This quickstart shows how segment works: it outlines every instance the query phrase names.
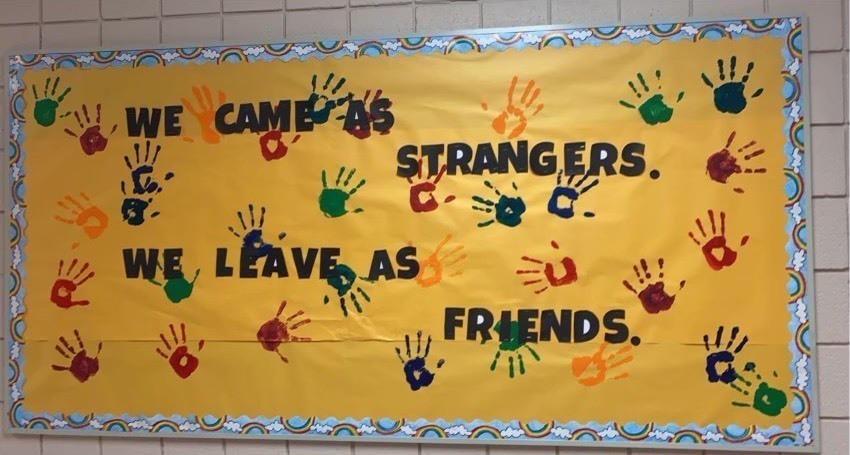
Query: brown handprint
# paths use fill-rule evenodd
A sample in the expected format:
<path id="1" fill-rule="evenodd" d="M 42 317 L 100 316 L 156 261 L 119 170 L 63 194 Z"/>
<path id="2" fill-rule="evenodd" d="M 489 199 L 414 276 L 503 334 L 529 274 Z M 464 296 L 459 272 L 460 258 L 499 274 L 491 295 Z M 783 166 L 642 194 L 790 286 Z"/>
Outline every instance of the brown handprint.
<path id="1" fill-rule="evenodd" d="M 662 311 L 669 310 L 675 302 L 676 294 L 669 294 L 665 291 L 664 274 L 664 258 L 658 258 L 658 279 L 653 282 L 651 273 L 646 259 L 640 259 L 642 274 L 637 265 L 633 265 L 633 270 L 639 284 L 643 288 L 639 293 L 636 289 L 628 280 L 623 280 L 623 284 L 628 290 L 637 295 L 642 305 L 647 312 L 651 314 L 656 314 Z M 684 288 L 686 281 L 682 280 L 679 284 L 679 292 Z"/>
<path id="2" fill-rule="evenodd" d="M 67 216 L 54 215 L 55 220 L 68 224 L 75 224 L 82 227 L 83 231 L 89 239 L 99 238 L 108 226 L 108 216 L 97 206 L 91 205 L 90 200 L 85 193 L 80 193 L 80 197 L 84 202 L 82 203 L 77 200 L 70 195 L 66 195 L 63 200 L 56 201 L 58 205 L 67 212 Z M 74 243 L 71 248 L 75 248 L 80 244 Z M 87 206 L 82 205 L 85 203 Z"/>
<path id="3" fill-rule="evenodd" d="M 197 368 L 199 364 L 199 358 L 189 353 L 189 349 L 187 345 L 186 329 L 184 323 L 180 323 L 181 335 L 179 339 L 173 324 L 169 324 L 169 328 L 174 346 L 173 348 L 162 332 L 159 336 L 166 349 L 165 352 L 157 346 L 156 351 L 161 357 L 167 359 L 174 372 L 180 377 L 184 379 L 188 378 Z M 204 344 L 204 340 L 199 340 L 198 347 L 198 351 L 202 350 Z"/>
<path id="4" fill-rule="evenodd" d="M 97 358 L 102 348 L 102 342 L 98 344 L 97 352 L 94 357 L 89 357 L 83 342 L 77 329 L 74 329 L 74 334 L 78 343 L 79 352 L 71 346 L 64 337 L 60 336 L 59 341 L 62 346 L 58 344 L 55 347 L 56 351 L 71 362 L 69 366 L 52 365 L 52 369 L 56 371 L 68 371 L 81 383 L 86 381 L 97 373 L 99 369 L 99 362 Z"/>
<path id="5" fill-rule="evenodd" d="M 701 219 L 697 218 L 694 222 L 698 228 L 701 235 L 701 240 L 697 238 L 693 232 L 689 232 L 688 235 L 697 246 L 700 246 L 708 264 L 712 269 L 717 271 L 734 264 L 737 258 L 738 253 L 727 245 L 726 230 L 726 216 L 725 212 L 720 211 L 720 229 L 718 233 L 713 210 L 708 210 L 708 216 L 711 228 L 711 236 L 710 239 L 704 227 Z M 739 242 L 741 247 L 747 244 L 750 236 L 744 235 Z"/>
<path id="6" fill-rule="evenodd" d="M 311 341 L 310 337 L 300 337 L 292 334 L 298 328 L 311 322 L 311 319 L 306 317 L 303 319 L 295 320 L 304 315 L 304 310 L 299 310 L 281 322 L 281 316 L 287 304 L 287 300 L 283 300 L 280 305 L 274 318 L 262 324 L 257 333 L 257 339 L 265 350 L 277 353 L 280 358 L 283 362 L 288 363 L 288 359 L 282 355 L 279 349 L 282 343 L 294 342 Z"/>
<path id="7" fill-rule="evenodd" d="M 87 155 L 92 155 L 97 152 L 105 150 L 109 138 L 103 135 L 101 131 L 101 104 L 96 104 L 96 115 L 95 122 L 92 124 L 87 107 L 84 103 L 81 108 L 83 113 L 84 123 L 81 117 L 79 111 L 74 111 L 74 115 L 81 131 L 76 133 L 68 128 L 64 129 L 65 133 L 78 138 L 83 152 Z M 111 128 L 110 135 L 117 130 L 117 123 Z"/>
<path id="8" fill-rule="evenodd" d="M 93 270 L 86 274 L 89 269 L 89 263 L 85 263 L 76 274 L 72 276 L 78 263 L 78 259 L 73 259 L 64 275 L 63 273 L 64 261 L 60 260 L 58 273 L 58 277 L 55 281 L 51 291 L 50 300 L 59 307 L 66 309 L 75 306 L 85 306 L 91 303 L 87 300 L 73 300 L 73 293 L 88 280 L 96 275 Z"/>
<path id="9" fill-rule="evenodd" d="M 423 179 L 422 172 L 422 162 L 421 158 L 418 162 L 417 180 L 416 182 L 410 177 L 406 178 L 411 185 L 409 191 L 409 204 L 412 210 L 417 213 L 430 212 L 436 210 L 439 205 L 433 194 L 437 187 L 436 186 L 440 181 L 448 166 L 443 165 L 432 181 L 430 177 Z M 456 199 L 454 195 L 447 195 L 442 202 L 447 203 L 451 202 Z M 427 199 L 423 201 L 422 197 L 423 193 L 427 195 Z"/>
<path id="10" fill-rule="evenodd" d="M 181 101 L 183 105 L 196 119 L 201 129 L 201 134 L 203 141 L 209 144 L 217 144 L 220 140 L 220 135 L 215 128 L 215 115 L 217 108 L 226 102 L 226 96 L 223 91 L 218 91 L 218 103 L 214 104 L 211 92 L 207 86 L 204 85 L 199 87 L 195 86 L 191 87 L 198 105 L 197 110 L 190 101 L 185 98 L 181 97 Z"/>
<path id="11" fill-rule="evenodd" d="M 513 76 L 507 95 L 508 99 L 507 104 L 500 114 L 494 118 L 491 125 L 494 131 L 502 135 L 508 131 L 508 124 L 512 122 L 513 126 L 508 133 L 507 139 L 513 139 L 523 133 L 527 126 L 528 117 L 536 116 L 544 107 L 543 103 L 538 104 L 530 115 L 526 115 L 527 110 L 530 110 L 541 90 L 540 88 L 534 88 L 535 82 L 534 80 L 529 81 L 524 90 L 520 99 L 519 104 L 514 104 L 514 95 L 518 81 L 518 76 Z M 488 107 L 486 103 L 482 103 L 482 108 L 486 111 Z"/>
<path id="12" fill-rule="evenodd" d="M 633 360 L 632 356 L 628 354 L 632 347 L 628 344 L 605 358 L 604 353 L 609 343 L 603 343 L 597 351 L 591 356 L 581 356 L 573 358 L 571 367 L 573 375 L 577 378 L 579 383 L 586 386 L 594 386 L 599 384 L 608 379 L 608 373 L 617 367 Z M 622 379 L 628 376 L 628 372 L 624 372 L 610 378 L 614 380 Z"/>

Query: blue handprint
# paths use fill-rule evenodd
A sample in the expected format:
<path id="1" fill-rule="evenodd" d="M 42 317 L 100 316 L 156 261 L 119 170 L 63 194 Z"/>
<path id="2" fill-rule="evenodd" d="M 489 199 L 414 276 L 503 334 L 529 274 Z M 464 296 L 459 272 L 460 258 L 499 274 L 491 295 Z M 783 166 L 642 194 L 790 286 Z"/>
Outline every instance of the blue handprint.
<path id="1" fill-rule="evenodd" d="M 706 358 L 706 368 L 707 378 L 710 383 L 721 382 L 725 384 L 730 384 L 738 377 L 737 373 L 732 363 L 735 359 L 735 355 L 739 353 L 748 342 L 748 337 L 744 336 L 740 343 L 732 350 L 730 351 L 739 333 L 739 327 L 732 327 L 731 336 L 724 348 L 720 351 L 723 335 L 724 327 L 720 326 L 717 331 L 713 351 L 709 342 L 709 335 L 703 335 L 704 347 L 709 354 Z M 725 368 L 722 372 L 718 372 L 718 363 L 722 367 L 725 363 Z"/>
<path id="2" fill-rule="evenodd" d="M 431 342 L 431 336 L 427 338 L 424 354 L 421 351 L 421 345 L 422 331 L 417 331 L 417 348 L 415 357 L 412 356 L 409 335 L 405 335 L 406 353 L 407 360 L 402 356 L 401 349 L 397 347 L 395 349 L 398 357 L 402 363 L 406 380 L 413 391 L 419 390 L 420 388 L 429 386 L 434 380 L 435 374 L 428 370 L 426 366 L 426 359 L 429 354 Z M 445 361 L 441 358 L 437 363 L 437 368 L 441 368 Z"/>
<path id="3" fill-rule="evenodd" d="M 574 205 L 581 195 L 589 191 L 599 183 L 599 179 L 594 179 L 584 186 L 584 184 L 591 175 L 588 173 L 584 174 L 574 185 L 573 182 L 577 175 L 570 175 L 567 180 L 565 186 L 562 186 L 564 171 L 560 170 L 557 175 L 557 185 L 553 190 L 547 205 L 548 212 L 562 218 L 568 219 L 573 217 L 575 213 Z M 562 198 L 568 199 L 568 205 L 563 206 L 559 205 Z M 586 217 L 592 217 L 596 215 L 592 212 L 587 211 L 582 214 Z"/>
<path id="4" fill-rule="evenodd" d="M 739 81 L 735 81 L 735 73 L 737 62 L 737 57 L 733 55 L 730 59 L 730 70 L 729 79 L 727 82 L 725 72 L 723 59 L 717 59 L 719 78 L 722 83 L 716 87 L 713 82 L 709 79 L 705 73 L 701 73 L 701 78 L 706 85 L 713 89 L 715 107 L 719 112 L 737 114 L 743 111 L 747 105 L 747 98 L 744 92 L 745 86 L 749 79 L 751 73 L 754 68 L 754 62 L 748 63 L 745 75 Z M 763 89 L 759 88 L 750 95 L 751 99 L 762 95 Z"/>
<path id="5" fill-rule="evenodd" d="M 273 250 L 273 245 L 265 242 L 262 237 L 263 233 L 262 229 L 264 224 L 266 209 L 265 207 L 260 207 L 260 218 L 256 221 L 253 203 L 249 204 L 248 209 L 250 224 L 250 230 L 241 211 L 236 211 L 244 233 L 239 233 L 232 227 L 228 225 L 228 230 L 235 236 L 242 239 L 242 248 L 247 251 L 251 258 L 256 259 L 267 256 Z M 282 232 L 278 237 L 279 240 L 284 238 L 286 234 Z"/>

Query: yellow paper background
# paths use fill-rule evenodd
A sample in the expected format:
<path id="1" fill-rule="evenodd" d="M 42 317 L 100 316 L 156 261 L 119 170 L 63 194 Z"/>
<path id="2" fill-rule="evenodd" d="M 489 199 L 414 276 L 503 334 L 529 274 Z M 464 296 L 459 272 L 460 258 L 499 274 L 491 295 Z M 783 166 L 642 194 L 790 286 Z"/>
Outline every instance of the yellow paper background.
<path id="1" fill-rule="evenodd" d="M 288 62 L 26 72 L 25 83 L 42 87 L 45 77 L 60 75 L 63 85 L 74 87 L 61 109 L 103 103 L 104 125 L 120 124 L 106 151 L 88 157 L 62 128 L 77 128 L 71 116 L 46 129 L 28 121 L 25 126 L 27 221 L 25 391 L 29 411 L 164 414 L 499 419 L 790 425 L 790 409 L 774 418 L 729 403 L 748 400 L 727 386 L 706 382 L 702 334 L 737 325 L 751 338 L 741 358 L 754 361 L 776 387 L 789 383 L 785 234 L 780 38 L 734 40 L 648 43 L 546 50 Z M 391 100 L 395 123 L 390 134 L 355 140 L 334 120 L 302 135 L 283 160 L 264 162 L 254 134 L 230 135 L 214 146 L 200 141 L 198 125 L 187 111 L 180 116 L 185 137 L 155 139 L 163 148 L 156 166 L 158 175 L 175 172 L 152 206 L 162 214 L 135 228 L 120 221 L 120 181 L 130 178 L 122 159 L 138 139 L 126 137 L 123 107 L 175 105 L 199 83 L 224 92 L 234 103 L 307 99 L 312 74 L 343 74 L 355 96 L 379 87 Z M 555 175 L 445 176 L 436 196 L 457 195 L 457 200 L 424 215 L 409 209 L 407 180 L 395 176 L 397 149 L 405 144 L 501 142 L 489 124 L 504 104 L 512 76 L 537 82 L 545 108 L 530 120 L 522 139 L 555 142 L 560 164 L 563 142 L 646 143 L 647 173 L 640 177 L 607 176 L 577 204 L 597 217 L 563 220 L 545 212 Z M 330 289 L 323 280 L 214 278 L 215 248 L 228 247 L 233 265 L 240 242 L 227 230 L 249 203 L 266 207 L 265 238 L 284 247 L 341 247 L 341 260 L 365 276 L 374 249 L 396 250 L 412 241 L 422 259 L 448 234 L 467 251 L 461 274 L 424 290 L 413 281 L 397 280 L 364 285 L 373 301 L 344 319 L 336 302 L 321 303 Z M 570 370 L 571 358 L 596 351 L 599 341 L 582 344 L 537 343 L 540 363 L 525 355 L 526 374 L 509 379 L 504 356 L 497 371 L 489 371 L 497 342 L 443 341 L 443 311 L 446 306 L 490 308 L 588 309 L 600 316 L 610 309 L 625 308 L 631 333 L 643 339 L 631 362 L 619 368 L 630 376 L 593 387 L 578 385 Z M 184 248 L 184 270 L 202 269 L 191 299 L 173 305 L 153 283 L 124 278 L 121 248 Z M 704 71 L 716 81 L 716 59 L 737 55 L 739 77 L 749 60 L 757 62 L 745 92 L 765 89 L 739 116 L 717 112 L 699 74 Z M 671 311 L 649 316 L 620 282 L 633 278 L 632 265 L 642 258 L 664 257 L 668 289 L 687 280 Z M 713 272 L 686 234 L 709 208 L 726 211 L 730 245 L 750 235 L 734 266 Z M 705 158 L 723 146 L 731 130 L 738 131 L 737 145 L 754 138 L 768 152 L 758 158 L 767 174 L 731 176 L 729 185 L 716 184 L 705 175 Z M 446 359 L 432 386 L 412 393 L 393 349 L 419 329 L 434 337 L 429 364 Z M 368 182 L 349 202 L 365 211 L 330 220 L 317 209 L 323 168 L 333 175 L 340 166 L 352 167 Z M 665 100 L 676 108 L 671 122 L 650 127 L 618 100 L 634 100 L 626 82 L 660 68 Z M 259 347 L 255 334 L 260 325 L 273 317 L 282 298 L 290 301 L 285 316 L 302 308 L 313 321 L 296 332 L 314 342 L 283 345 L 289 364 Z M 159 333 L 184 320 L 190 338 L 205 340 L 198 370 L 187 380 L 179 379 L 155 352 Z M 515 181 L 528 208 L 520 227 L 476 227 L 486 216 L 471 209 L 471 195 L 491 196 L 484 179 L 508 192 Z M 556 261 L 562 252 L 576 260 L 579 282 L 535 295 L 516 273 L 523 255 Z M 111 217 L 108 230 L 97 240 L 86 240 L 78 229 L 54 221 L 59 198 L 82 191 Z M 69 336 L 78 328 L 90 350 L 103 340 L 99 373 L 83 384 L 49 366 L 66 362 L 53 349 L 59 335 Z M 74 296 L 92 300 L 89 306 L 60 310 L 48 300 L 60 257 L 88 260 L 97 274 Z M 650 168 L 662 172 L 659 180 L 648 178 Z M 290 253 L 285 249 L 290 274 L 295 275 Z M 746 189 L 743 195 L 732 191 L 733 183 Z M 558 253 L 548 243 L 554 239 L 562 246 Z"/>

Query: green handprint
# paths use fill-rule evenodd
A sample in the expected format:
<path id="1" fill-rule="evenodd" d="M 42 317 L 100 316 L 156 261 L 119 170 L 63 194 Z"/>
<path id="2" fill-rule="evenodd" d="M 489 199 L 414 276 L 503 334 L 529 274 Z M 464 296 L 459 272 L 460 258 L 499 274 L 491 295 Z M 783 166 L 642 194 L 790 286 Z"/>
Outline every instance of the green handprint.
<path id="1" fill-rule="evenodd" d="M 745 407 L 751 407 L 761 413 L 770 416 L 778 416 L 787 404 L 787 396 L 783 391 L 769 386 L 755 370 L 755 364 L 750 362 L 745 365 L 744 371 L 755 373 L 756 380 L 759 382 L 754 393 L 752 395 L 752 403 L 731 402 L 734 406 Z M 749 380 L 738 373 L 735 380 L 729 385 L 733 388 L 744 395 L 749 396 L 753 386 L 753 381 Z M 737 381 L 745 385 L 743 386 L 736 385 Z M 779 377 L 774 370 L 773 377 Z"/>
<path id="2" fill-rule="evenodd" d="M 192 295 L 194 284 L 198 277 L 201 269 L 197 270 L 191 282 L 187 280 L 182 271 L 182 265 L 179 269 L 179 276 L 171 279 L 167 279 L 164 285 L 154 279 L 148 279 L 148 281 L 163 288 L 168 299 L 173 303 L 178 303 Z M 161 270 L 163 270 L 161 266 L 157 262 L 157 267 Z"/>
<path id="3" fill-rule="evenodd" d="M 322 172 L 322 184 L 323 188 L 319 196 L 319 208 L 326 217 L 334 218 L 342 216 L 350 212 L 345 206 L 349 198 L 357 192 L 359 188 L 366 184 L 366 180 L 362 178 L 356 186 L 348 190 L 348 186 L 357 169 L 352 168 L 349 172 L 344 181 L 342 181 L 342 177 L 346 169 L 345 167 L 341 167 L 335 182 L 335 187 L 329 188 L 327 184 L 326 173 L 324 169 Z M 356 208 L 350 211 L 356 213 L 362 212 L 363 208 Z M 340 187 L 341 180 L 343 185 Z"/>
<path id="4" fill-rule="evenodd" d="M 520 340 L 519 335 L 519 321 L 511 321 L 509 326 L 510 332 L 510 337 L 506 340 L 501 341 L 490 367 L 490 371 L 495 371 L 502 353 L 505 352 L 508 358 L 509 378 L 515 378 L 514 355 L 516 355 L 520 375 L 525 374 L 525 366 L 522 354 L 517 351 L 523 347 L 529 351 L 529 352 L 536 361 L 540 361 L 540 358 L 536 351 L 529 346 L 525 340 Z M 496 338 L 500 337 L 501 320 L 495 324 L 493 330 L 497 333 Z M 482 344 L 487 341 L 485 339 Z"/>
<path id="5" fill-rule="evenodd" d="M 39 99 L 35 86 L 32 86 L 35 102 L 33 115 L 37 123 L 42 126 L 49 126 L 56 122 L 56 111 L 59 105 L 64 99 L 67 94 L 71 91 L 70 87 L 66 88 L 59 96 L 54 99 L 60 79 L 58 76 L 54 81 L 52 88 L 48 94 L 48 89 L 50 85 L 51 78 L 46 78 L 43 96 L 45 98 Z M 67 117 L 71 112 L 66 112 L 59 117 Z"/>
<path id="6" fill-rule="evenodd" d="M 673 113 L 673 109 L 664 102 L 663 96 L 660 92 L 661 88 L 661 71 L 656 69 L 655 74 L 658 83 L 656 93 L 650 96 L 650 90 L 642 73 L 637 73 L 637 79 L 643 89 L 642 93 L 631 80 L 627 83 L 638 100 L 643 102 L 638 107 L 624 100 L 620 100 L 620 104 L 625 107 L 632 109 L 637 109 L 645 123 L 649 125 L 654 125 L 668 122 L 672 117 Z M 681 101 L 684 95 L 684 90 L 678 94 L 676 102 Z M 644 99 L 645 96 L 649 96 L 648 98 Z"/>

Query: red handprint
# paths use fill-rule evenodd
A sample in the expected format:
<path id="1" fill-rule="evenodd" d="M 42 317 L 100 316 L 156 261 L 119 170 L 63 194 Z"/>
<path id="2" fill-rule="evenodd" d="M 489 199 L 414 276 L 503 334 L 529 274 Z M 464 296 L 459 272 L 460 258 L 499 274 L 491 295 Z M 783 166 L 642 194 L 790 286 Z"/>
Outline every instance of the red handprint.
<path id="1" fill-rule="evenodd" d="M 288 153 L 289 146 L 283 141 L 282 132 L 279 130 L 271 130 L 260 136 L 259 140 L 260 150 L 263 157 L 266 161 L 270 161 L 282 158 Z M 293 138 L 289 145 L 296 143 L 301 138 L 300 134 L 296 134 Z"/>
<path id="2" fill-rule="evenodd" d="M 64 337 L 60 336 L 59 341 L 62 346 L 58 344 L 54 347 L 62 356 L 72 361 L 69 366 L 52 365 L 52 369 L 56 371 L 70 371 L 73 376 L 80 382 L 85 382 L 99 371 L 99 362 L 97 358 L 102 348 L 102 342 L 98 344 L 98 350 L 94 357 L 89 357 L 83 342 L 77 329 L 74 329 L 74 334 L 78 343 L 79 351 L 75 350 L 66 340 Z M 74 355 L 72 359 L 71 355 Z"/>
<path id="3" fill-rule="evenodd" d="M 161 357 L 167 359 L 172 368 L 177 375 L 184 379 L 188 378 L 197 368 L 199 364 L 199 358 L 189 353 L 189 349 L 187 345 L 186 329 L 184 323 L 180 323 L 181 334 L 181 338 L 178 337 L 173 324 L 168 324 L 174 344 L 173 348 L 162 332 L 159 336 L 167 351 L 164 351 L 157 346 L 156 351 Z M 202 350 L 204 344 L 204 340 L 199 340 L 198 347 L 198 351 Z"/>
<path id="4" fill-rule="evenodd" d="M 302 341 L 309 341 L 312 339 L 305 337 L 299 337 L 291 334 L 298 328 L 311 322 L 311 319 L 307 318 L 296 322 L 295 319 L 303 315 L 304 311 L 300 310 L 283 321 L 279 319 L 287 304 L 287 301 L 283 299 L 274 318 L 264 323 L 259 329 L 257 333 L 257 339 L 265 350 L 277 353 L 282 361 L 288 363 L 288 359 L 280 353 L 279 348 L 282 343 L 293 341 L 297 342 Z"/>
<path id="5" fill-rule="evenodd" d="M 713 270 L 720 270 L 725 267 L 731 266 L 737 260 L 737 252 L 727 246 L 726 232 L 726 228 L 725 224 L 726 216 L 725 212 L 720 211 L 720 230 L 718 234 L 713 210 L 707 210 L 711 228 L 711 239 L 707 234 L 701 219 L 697 218 L 694 222 L 698 228 L 701 235 L 702 242 L 695 236 L 693 232 L 689 232 L 688 235 L 696 245 L 700 246 L 708 264 Z M 740 239 L 740 246 L 744 246 L 748 242 L 749 237 L 745 235 Z"/>
<path id="6" fill-rule="evenodd" d="M 555 274 L 555 262 L 544 262 L 539 259 L 527 256 L 521 256 L 522 260 L 539 265 L 532 269 L 519 269 L 515 271 L 519 275 L 528 275 L 526 274 L 538 275 L 542 274 L 543 278 L 536 276 L 523 282 L 526 286 L 536 285 L 542 282 L 545 277 L 547 284 L 545 283 L 533 293 L 539 294 L 549 289 L 550 286 L 557 287 L 570 284 L 576 281 L 578 277 L 576 265 L 573 259 L 567 256 L 561 257 L 559 261 L 563 273 Z M 551 246 L 556 250 L 560 249 L 559 243 L 551 241 Z"/>
<path id="7" fill-rule="evenodd" d="M 409 192 L 409 203 L 412 210 L 417 213 L 436 211 L 439 205 L 433 194 L 436 189 L 439 182 L 447 169 L 446 165 L 442 166 L 432 182 L 429 177 L 423 180 L 422 175 L 422 160 L 418 160 L 417 183 L 410 177 L 406 178 L 411 185 Z M 456 199 L 454 195 L 448 195 L 443 201 L 445 204 L 451 202 Z M 427 195 L 427 199 L 423 201 L 422 198 L 423 193 Z"/>
<path id="8" fill-rule="evenodd" d="M 82 133 L 76 133 L 67 128 L 63 130 L 68 134 L 74 137 L 78 137 L 83 152 L 87 155 L 92 155 L 97 152 L 104 151 L 108 143 L 108 138 L 101 133 L 101 104 L 96 104 L 96 118 L 94 123 L 91 122 L 87 107 L 84 103 L 81 108 L 85 119 L 85 124 L 82 120 L 78 110 L 73 112 Z M 110 135 L 116 131 L 118 125 L 115 123 L 110 131 Z"/>
<path id="9" fill-rule="evenodd" d="M 50 300 L 59 307 L 67 309 L 73 306 L 85 306 L 91 303 L 87 300 L 73 300 L 73 293 L 88 280 L 96 274 L 90 270 L 88 274 L 84 275 L 89 268 L 89 263 L 84 263 L 78 272 L 72 276 L 79 260 L 73 259 L 64 275 L 63 274 L 64 260 L 60 260 L 58 273 L 58 277 L 55 281 L 51 290 Z"/>

